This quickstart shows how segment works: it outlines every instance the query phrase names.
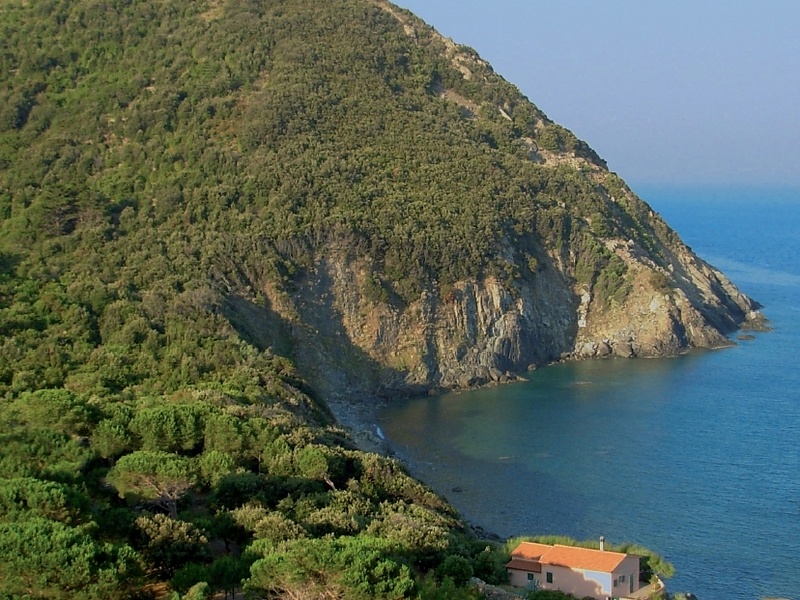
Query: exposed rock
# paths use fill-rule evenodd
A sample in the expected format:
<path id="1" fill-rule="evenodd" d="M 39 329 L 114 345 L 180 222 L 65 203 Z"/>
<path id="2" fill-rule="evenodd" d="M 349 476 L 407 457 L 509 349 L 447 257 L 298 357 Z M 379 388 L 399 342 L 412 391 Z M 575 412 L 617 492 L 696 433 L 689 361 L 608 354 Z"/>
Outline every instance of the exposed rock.
<path id="1" fill-rule="evenodd" d="M 655 267 L 650 259 L 632 255 L 628 244 L 617 244 L 614 249 L 625 261 L 630 289 L 619 301 L 601 302 L 598 295 L 576 287 L 554 257 L 540 273 L 509 285 L 491 277 L 456 283 L 443 300 L 433 289 L 405 306 L 369 300 L 363 292 L 365 278 L 371 273 L 371 265 L 342 253 L 327 252 L 297 285 L 292 296 L 267 290 L 273 309 L 295 324 L 292 329 L 296 359 L 321 391 L 420 394 L 432 389 L 470 388 L 493 382 L 502 383 L 514 379 L 513 373 L 535 369 L 537 365 L 577 358 L 673 356 L 693 347 L 719 347 L 732 344 L 726 335 L 743 323 L 763 323 L 755 303 L 737 291 L 725 278 L 679 244 L 677 252 L 665 247 L 664 254 L 671 258 L 673 271 L 684 273 L 667 292 L 654 290 L 652 282 Z"/>
<path id="2" fill-rule="evenodd" d="M 766 319 L 762 313 L 757 310 L 752 310 L 746 314 L 746 320 L 742 323 L 740 327 L 742 330 L 757 331 L 770 331 L 771 329 Z"/>
<path id="3" fill-rule="evenodd" d="M 462 388 L 468 388 L 472 386 L 474 381 L 475 381 L 474 377 L 466 374 L 459 376 L 456 382 L 457 383 L 457 387 Z"/>
<path id="4" fill-rule="evenodd" d="M 366 241 L 353 233 L 351 245 L 338 234 L 328 239 L 319 231 L 287 291 L 260 280 L 247 283 L 268 297 L 272 311 L 282 319 L 293 359 L 323 395 L 363 392 L 379 394 L 423 394 L 430 390 L 465 388 L 514 380 L 514 374 L 560 360 L 672 356 L 696 347 L 714 348 L 732 344 L 727 336 L 741 326 L 757 330 L 766 326 L 758 305 L 739 291 L 724 275 L 695 255 L 648 205 L 640 200 L 587 145 L 577 142 L 568 148 L 544 142 L 567 134 L 529 103 L 529 112 L 516 114 L 515 102 L 526 103 L 525 98 L 507 99 L 493 105 L 471 90 L 490 84 L 494 98 L 502 81 L 477 54 L 437 34 L 412 15 L 382 0 L 375 3 L 395 19 L 411 43 L 439 47 L 439 60 L 453 68 L 453 77 L 471 81 L 469 86 L 435 80 L 426 88 L 438 102 L 453 105 L 472 128 L 475 122 L 506 126 L 510 120 L 523 129 L 522 120 L 533 126 L 516 134 L 515 160 L 528 161 L 541 172 L 518 192 L 524 201 L 494 231 L 486 269 L 446 272 L 420 258 L 419 268 L 431 278 L 418 277 L 419 297 L 394 294 L 383 252 L 363 252 L 363 245 L 403 244 L 390 237 Z M 419 238 L 436 246 L 436 221 L 420 223 Z M 443 203 L 433 214 L 445 215 L 452 205 Z M 365 293 L 378 282 L 384 294 Z M 574 184 L 581 195 L 565 190 Z"/>
<path id="5" fill-rule="evenodd" d="M 629 341 L 616 341 L 612 343 L 612 350 L 614 355 L 618 357 L 626 358 L 630 358 L 634 356 L 633 347 Z"/>
<path id="6" fill-rule="evenodd" d="M 491 367 L 489 370 L 489 376 L 492 381 L 499 382 L 504 378 L 507 379 L 502 371 L 501 371 L 495 367 Z"/>

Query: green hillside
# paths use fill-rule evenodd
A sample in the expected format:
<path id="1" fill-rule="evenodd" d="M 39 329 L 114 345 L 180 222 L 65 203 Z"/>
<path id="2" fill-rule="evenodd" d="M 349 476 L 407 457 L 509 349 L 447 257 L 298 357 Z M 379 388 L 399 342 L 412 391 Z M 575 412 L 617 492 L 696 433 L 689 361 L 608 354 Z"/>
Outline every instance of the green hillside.
<path id="1" fill-rule="evenodd" d="M 300 369 L 296 331 L 311 331 L 291 310 L 272 311 L 273 298 L 291 298 L 321 256 L 333 249 L 370 267 L 361 293 L 372 302 L 400 311 L 424 293 L 444 298 L 458 281 L 491 276 L 513 286 L 560 262 L 569 280 L 590 286 L 601 303 L 621 302 L 630 291 L 626 264 L 604 246 L 604 238 L 636 239 L 657 267 L 671 260 L 662 244 L 678 239 L 582 141 L 551 121 L 468 48 L 456 46 L 398 7 L 371 0 L 6 0 L 0 8 L 0 586 L 3 598 L 120 598 L 202 593 L 203 584 L 224 592 L 246 588 L 258 597 L 470 597 L 463 585 L 471 573 L 491 582 L 502 577 L 503 554 L 469 537 L 454 510 L 388 459 L 360 451 L 335 423 L 320 391 Z"/>

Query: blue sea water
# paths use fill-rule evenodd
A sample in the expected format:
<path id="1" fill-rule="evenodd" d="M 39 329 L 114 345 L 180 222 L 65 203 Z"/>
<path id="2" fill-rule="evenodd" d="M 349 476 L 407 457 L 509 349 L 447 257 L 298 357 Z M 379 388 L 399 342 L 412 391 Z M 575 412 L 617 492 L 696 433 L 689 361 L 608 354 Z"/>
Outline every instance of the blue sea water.
<path id="1" fill-rule="evenodd" d="M 529 382 L 392 404 L 379 417 L 383 431 L 413 472 L 445 496 L 471 521 L 502 536 L 543 533 L 565 534 L 581 539 L 604 537 L 613 542 L 632 541 L 656 550 L 674 564 L 678 574 L 667 583 L 670 591 L 692 591 L 702 600 L 750 600 L 770 596 L 800 600 L 800 257 L 800 191 L 769 189 L 661 189 L 638 190 L 698 254 L 719 268 L 747 294 L 761 302 L 774 330 L 724 350 L 694 352 L 674 359 L 597 361 L 550 366 L 531 373 Z"/>

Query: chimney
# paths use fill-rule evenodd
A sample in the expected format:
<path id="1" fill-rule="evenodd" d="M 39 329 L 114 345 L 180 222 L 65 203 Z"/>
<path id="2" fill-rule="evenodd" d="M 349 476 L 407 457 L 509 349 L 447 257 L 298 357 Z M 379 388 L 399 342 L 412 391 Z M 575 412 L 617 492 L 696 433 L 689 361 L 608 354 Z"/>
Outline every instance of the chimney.
<path id="1" fill-rule="evenodd" d="M 604 551 L 605 549 L 605 540 L 604 536 L 601 536 L 599 540 L 599 549 L 600 551 Z"/>

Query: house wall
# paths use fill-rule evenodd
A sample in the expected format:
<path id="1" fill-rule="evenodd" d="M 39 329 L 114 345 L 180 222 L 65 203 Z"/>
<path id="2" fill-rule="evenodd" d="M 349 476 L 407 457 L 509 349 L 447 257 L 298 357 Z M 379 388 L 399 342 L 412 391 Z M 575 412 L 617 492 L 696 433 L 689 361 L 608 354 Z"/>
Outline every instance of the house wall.
<path id="1" fill-rule="evenodd" d="M 536 576 L 540 589 L 546 589 L 559 590 L 580 597 L 591 596 L 598 599 L 604 599 L 611 595 L 612 585 L 612 575 L 608 573 L 574 569 L 549 565 L 542 565 L 542 573 Z M 547 572 L 553 573 L 553 583 L 547 583 L 546 577 Z"/>
<path id="2" fill-rule="evenodd" d="M 634 556 L 627 556 L 614 571 L 611 578 L 618 581 L 618 586 L 612 588 L 612 597 L 622 597 L 631 593 L 630 581 L 634 581 L 633 592 L 637 591 L 640 587 L 639 577 L 640 563 L 639 558 Z M 620 580 L 624 575 L 625 581 Z"/>
<path id="3" fill-rule="evenodd" d="M 558 590 L 572 594 L 580 598 L 588 596 L 603 600 L 609 597 L 624 597 L 630 594 L 630 578 L 633 577 L 634 584 L 633 591 L 637 591 L 640 587 L 639 580 L 639 557 L 628 556 L 620 564 L 613 573 L 609 573 L 575 569 L 543 564 L 541 573 L 533 573 L 538 589 L 545 589 Z M 510 586 L 529 589 L 531 582 L 528 578 L 528 571 L 508 569 Z M 546 572 L 551 572 L 553 576 L 553 583 L 548 583 L 546 579 Z M 617 586 L 613 586 L 613 580 L 617 580 Z M 621 581 L 623 574 L 626 581 Z"/>
<path id="4" fill-rule="evenodd" d="M 522 571 L 514 569 L 508 569 L 509 577 L 509 584 L 514 587 L 525 588 L 529 586 L 530 582 L 527 571 Z M 538 583 L 541 574 L 534 574 L 536 577 Z"/>

